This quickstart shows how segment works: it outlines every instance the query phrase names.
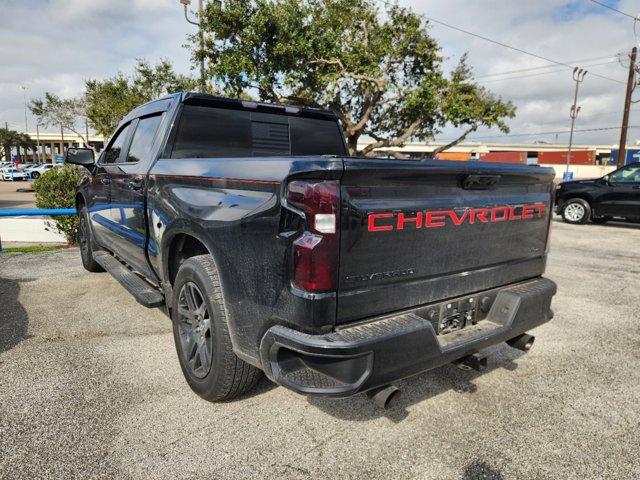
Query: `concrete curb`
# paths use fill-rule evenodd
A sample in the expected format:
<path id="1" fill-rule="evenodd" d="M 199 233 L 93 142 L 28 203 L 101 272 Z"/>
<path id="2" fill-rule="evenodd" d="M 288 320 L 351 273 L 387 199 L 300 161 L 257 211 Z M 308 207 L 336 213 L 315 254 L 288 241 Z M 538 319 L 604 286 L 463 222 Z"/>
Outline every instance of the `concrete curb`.
<path id="1" fill-rule="evenodd" d="M 66 240 L 64 236 L 52 230 L 48 230 L 45 223 L 46 219 L 39 217 L 30 217 L 28 218 L 19 217 L 15 218 L 0 218 L 0 239 L 4 242 L 25 242 L 39 244 L 51 243 L 56 244 L 65 244 Z"/>

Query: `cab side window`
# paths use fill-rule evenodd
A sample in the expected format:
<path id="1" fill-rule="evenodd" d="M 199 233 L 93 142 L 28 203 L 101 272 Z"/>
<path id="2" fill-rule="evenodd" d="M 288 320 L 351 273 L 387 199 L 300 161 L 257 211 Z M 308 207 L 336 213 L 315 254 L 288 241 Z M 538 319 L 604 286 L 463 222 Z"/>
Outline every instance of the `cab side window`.
<path id="1" fill-rule="evenodd" d="M 102 163 L 109 164 L 118 163 L 121 153 L 123 147 L 126 140 L 127 139 L 131 124 L 129 124 L 126 126 L 117 133 L 111 144 L 104 153 Z"/>
<path id="2" fill-rule="evenodd" d="M 136 128 L 129 150 L 128 156 L 126 162 L 133 163 L 140 161 L 147 161 L 150 156 L 154 141 L 162 117 L 161 114 L 140 119 Z"/>
<path id="3" fill-rule="evenodd" d="M 640 166 L 629 166 L 631 167 L 626 167 L 611 174 L 610 181 L 614 183 L 640 183 Z"/>

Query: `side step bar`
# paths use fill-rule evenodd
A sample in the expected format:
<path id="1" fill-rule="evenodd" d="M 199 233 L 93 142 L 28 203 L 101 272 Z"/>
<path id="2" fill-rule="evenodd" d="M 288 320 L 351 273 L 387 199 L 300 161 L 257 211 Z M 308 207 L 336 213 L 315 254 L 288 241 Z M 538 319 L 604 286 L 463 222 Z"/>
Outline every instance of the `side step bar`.
<path id="1" fill-rule="evenodd" d="M 114 257 L 107 252 L 102 251 L 93 253 L 94 260 L 98 263 L 120 283 L 123 287 L 133 295 L 137 302 L 146 307 L 153 308 L 162 306 L 165 302 L 162 294 L 139 276 L 128 269 Z"/>

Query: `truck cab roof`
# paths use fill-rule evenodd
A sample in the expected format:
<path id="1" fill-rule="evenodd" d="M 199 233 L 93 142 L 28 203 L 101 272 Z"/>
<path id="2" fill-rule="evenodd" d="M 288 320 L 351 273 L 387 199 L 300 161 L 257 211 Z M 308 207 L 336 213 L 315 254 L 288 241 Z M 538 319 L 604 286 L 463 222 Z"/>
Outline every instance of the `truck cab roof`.
<path id="1" fill-rule="evenodd" d="M 291 115 L 337 121 L 336 113 L 331 110 L 294 105 L 277 104 L 219 96 L 195 92 L 179 92 L 170 95 L 164 96 L 141 105 L 133 110 L 125 117 L 121 123 L 125 123 L 134 118 L 166 110 L 172 102 L 177 100 L 184 104 L 202 106 L 254 111 L 285 115 Z"/>

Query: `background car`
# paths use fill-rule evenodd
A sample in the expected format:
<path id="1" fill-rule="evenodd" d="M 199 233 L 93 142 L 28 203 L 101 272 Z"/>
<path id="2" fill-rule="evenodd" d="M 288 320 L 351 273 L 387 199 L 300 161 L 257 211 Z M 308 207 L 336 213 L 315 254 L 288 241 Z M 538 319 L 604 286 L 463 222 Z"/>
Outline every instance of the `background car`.
<path id="1" fill-rule="evenodd" d="M 3 169 L 2 174 L 2 181 L 11 181 L 26 180 L 29 178 L 28 173 L 18 168 L 11 167 Z"/>
<path id="2" fill-rule="evenodd" d="M 54 165 L 48 163 L 46 164 L 41 164 L 37 166 L 31 168 L 26 172 L 29 174 L 29 178 L 33 179 L 37 179 L 38 178 L 44 173 L 50 169 L 55 167 L 54 166 Z"/>
<path id="3" fill-rule="evenodd" d="M 590 221 L 594 223 L 604 223 L 615 217 L 623 218 L 634 221 L 640 219 L 640 163 L 633 163 L 619 169 L 601 178 L 596 179 L 571 181 L 560 183 L 556 193 L 556 199 L 557 211 L 566 223 L 581 224 Z"/>

